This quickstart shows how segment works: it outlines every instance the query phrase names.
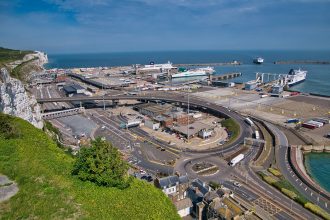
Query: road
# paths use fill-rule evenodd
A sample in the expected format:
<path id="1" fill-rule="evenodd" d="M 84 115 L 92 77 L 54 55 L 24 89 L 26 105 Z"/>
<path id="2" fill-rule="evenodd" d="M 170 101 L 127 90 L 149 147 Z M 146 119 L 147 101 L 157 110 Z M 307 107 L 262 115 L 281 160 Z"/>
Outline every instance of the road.
<path id="1" fill-rule="evenodd" d="M 153 94 L 150 93 L 145 95 L 131 96 L 122 96 L 88 97 L 52 99 L 38 99 L 37 102 L 42 103 L 62 100 L 60 101 L 100 100 L 137 99 L 135 100 L 155 101 L 159 100 L 176 103 L 182 103 L 186 105 L 189 99 L 190 106 L 194 107 L 198 107 L 212 114 L 223 116 L 230 117 L 237 121 L 240 127 L 240 133 L 235 141 L 225 148 L 220 147 L 202 152 L 182 152 L 182 160 L 177 161 L 175 169 L 182 173 L 180 174 L 187 173 L 187 166 L 194 161 L 201 160 L 209 160 L 211 156 L 216 156 L 226 152 L 230 152 L 234 150 L 243 142 L 244 138 L 251 136 L 251 130 L 244 121 L 244 118 L 236 112 L 216 104 L 192 96 L 188 98 L 187 94 L 181 94 L 173 93 L 169 94 L 165 92 L 160 93 L 156 92 Z M 233 176 L 241 181 L 247 181 L 249 185 L 246 187 L 255 194 L 263 197 L 271 201 L 273 200 L 276 205 L 282 209 L 287 211 L 290 216 L 293 215 L 294 218 L 307 219 L 318 219 L 318 218 L 300 205 L 294 202 L 272 187 L 259 178 L 250 167 L 249 162 L 254 157 L 257 152 L 257 148 L 252 148 L 248 153 L 240 169 L 236 168 L 237 171 L 231 171 L 231 176 Z M 279 157 L 282 165 L 281 170 L 286 168 L 285 159 L 284 161 L 286 149 L 280 149 L 280 155 L 283 157 Z M 227 177 L 216 176 L 218 177 L 210 177 L 215 179 L 220 182 L 225 182 Z M 144 166 L 149 166 L 153 168 L 158 165 L 150 164 L 146 161 L 142 161 Z M 285 219 L 285 214 L 277 214 L 277 219 Z M 102 123 L 112 124 L 107 122 L 106 117 L 102 119 Z M 242 196 L 246 195 L 251 196 L 248 192 L 243 192 Z M 284 138 L 281 145 L 287 146 Z M 164 169 L 164 165 L 159 165 L 159 170 L 160 169 Z M 134 154 L 138 157 L 142 159 L 138 154 Z M 294 215 L 290 213 L 290 210 L 294 212 Z M 125 134 L 121 135 L 126 138 Z M 239 169 L 242 173 L 238 172 Z"/>
<path id="2" fill-rule="evenodd" d="M 289 146 L 287 138 L 283 132 L 278 128 L 270 123 L 266 123 L 269 128 L 273 131 L 278 138 L 279 143 L 279 147 L 276 151 L 276 161 L 279 168 L 285 178 L 286 179 L 303 195 L 309 200 L 316 204 L 317 204 L 328 212 L 330 212 L 330 201 L 325 198 L 317 192 L 316 192 L 300 180 L 295 174 L 290 165 L 288 161 L 288 146 Z"/>

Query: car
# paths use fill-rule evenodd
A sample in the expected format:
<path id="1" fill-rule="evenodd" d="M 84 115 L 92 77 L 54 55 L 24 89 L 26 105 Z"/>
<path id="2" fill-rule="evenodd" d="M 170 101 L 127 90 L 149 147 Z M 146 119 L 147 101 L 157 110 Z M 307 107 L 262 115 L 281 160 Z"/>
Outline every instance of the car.
<path id="1" fill-rule="evenodd" d="M 141 169 L 140 172 L 141 175 L 145 175 L 146 173 L 147 172 Z"/>
<path id="2" fill-rule="evenodd" d="M 145 175 L 140 178 L 143 180 L 145 180 L 143 179 L 147 180 L 147 175 L 146 177 Z"/>
<path id="3" fill-rule="evenodd" d="M 104 124 L 101 128 L 104 130 L 106 127 Z"/>
<path id="4" fill-rule="evenodd" d="M 241 187 L 241 184 L 239 182 L 235 181 L 234 183 L 233 181 L 233 185 L 237 187 Z"/>
<path id="5" fill-rule="evenodd" d="M 161 151 L 165 151 L 166 149 L 165 148 L 161 148 Z"/>
<path id="6" fill-rule="evenodd" d="M 152 176 L 149 176 L 145 179 L 149 182 L 153 181 L 153 180 Z"/>

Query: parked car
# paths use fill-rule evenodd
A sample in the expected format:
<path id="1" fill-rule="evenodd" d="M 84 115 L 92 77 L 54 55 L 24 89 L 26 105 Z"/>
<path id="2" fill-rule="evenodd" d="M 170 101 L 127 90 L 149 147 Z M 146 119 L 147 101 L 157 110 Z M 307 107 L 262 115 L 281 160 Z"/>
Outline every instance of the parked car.
<path id="1" fill-rule="evenodd" d="M 241 184 L 239 182 L 235 181 L 234 183 L 233 181 L 233 185 L 237 187 L 241 187 Z"/>

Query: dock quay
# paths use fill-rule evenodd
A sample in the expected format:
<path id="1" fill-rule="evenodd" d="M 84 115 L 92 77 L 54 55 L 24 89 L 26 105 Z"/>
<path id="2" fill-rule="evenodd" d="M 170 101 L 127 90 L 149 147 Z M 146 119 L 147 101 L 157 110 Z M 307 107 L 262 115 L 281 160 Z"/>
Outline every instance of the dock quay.
<path id="1" fill-rule="evenodd" d="M 217 66 L 234 65 L 240 65 L 243 63 L 236 61 L 232 61 L 234 62 L 225 62 L 209 63 L 203 63 L 187 64 L 173 64 L 173 66 L 178 67 L 193 67 L 210 66 Z"/>
<path id="2" fill-rule="evenodd" d="M 229 73 L 222 75 L 210 75 L 210 81 L 217 81 L 226 80 L 238 77 L 239 77 L 243 74 L 240 72 L 232 72 L 234 73 Z"/>
<path id="3" fill-rule="evenodd" d="M 330 64 L 330 61 L 320 61 L 304 60 L 293 60 L 291 61 L 274 61 L 274 64 Z"/>

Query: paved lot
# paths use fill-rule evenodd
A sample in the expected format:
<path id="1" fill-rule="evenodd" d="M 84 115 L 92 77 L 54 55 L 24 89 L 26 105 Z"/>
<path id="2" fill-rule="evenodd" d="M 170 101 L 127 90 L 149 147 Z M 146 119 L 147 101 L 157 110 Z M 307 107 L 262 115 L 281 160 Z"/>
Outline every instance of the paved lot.
<path id="1" fill-rule="evenodd" d="M 73 135 L 80 135 L 84 134 L 89 137 L 90 137 L 92 132 L 97 126 L 97 124 L 91 120 L 87 118 L 80 115 L 72 115 L 74 116 L 69 116 L 61 118 L 58 118 L 57 120 L 71 128 Z"/>

